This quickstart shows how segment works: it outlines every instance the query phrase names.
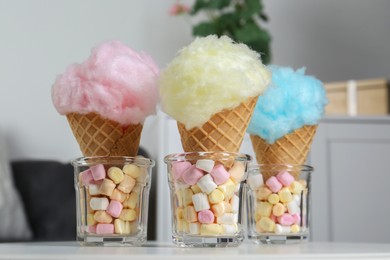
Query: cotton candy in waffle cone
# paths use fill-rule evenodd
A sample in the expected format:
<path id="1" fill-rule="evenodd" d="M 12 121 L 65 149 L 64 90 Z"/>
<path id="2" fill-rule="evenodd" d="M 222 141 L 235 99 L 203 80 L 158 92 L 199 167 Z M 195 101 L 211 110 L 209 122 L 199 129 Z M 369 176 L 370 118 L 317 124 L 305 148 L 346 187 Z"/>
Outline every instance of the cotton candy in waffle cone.
<path id="1" fill-rule="evenodd" d="M 264 165 L 279 165 L 284 164 L 301 165 L 305 163 L 310 148 L 317 129 L 317 125 L 306 125 L 285 136 L 280 138 L 274 143 L 270 144 L 260 137 L 255 135 L 250 135 L 253 147 L 256 155 L 257 163 Z M 264 171 L 262 173 L 265 180 L 278 172 L 272 171 Z M 294 177 L 297 180 L 300 172 L 290 172 Z"/>
<path id="2" fill-rule="evenodd" d="M 67 118 L 76 139 L 84 156 L 137 156 L 142 129 L 142 124 L 124 126 L 112 120 L 102 118 L 102 117 L 95 113 L 81 114 L 75 113 L 67 114 Z"/>
<path id="3" fill-rule="evenodd" d="M 196 127 L 188 130 L 183 123 L 178 122 L 178 128 L 181 138 L 182 146 L 185 152 L 215 151 L 234 152 L 238 152 L 242 143 L 245 133 L 252 115 L 253 110 L 257 101 L 257 97 L 253 97 L 247 101 L 242 103 L 234 109 L 228 110 L 224 110 L 214 115 L 204 124 L 200 127 Z"/>

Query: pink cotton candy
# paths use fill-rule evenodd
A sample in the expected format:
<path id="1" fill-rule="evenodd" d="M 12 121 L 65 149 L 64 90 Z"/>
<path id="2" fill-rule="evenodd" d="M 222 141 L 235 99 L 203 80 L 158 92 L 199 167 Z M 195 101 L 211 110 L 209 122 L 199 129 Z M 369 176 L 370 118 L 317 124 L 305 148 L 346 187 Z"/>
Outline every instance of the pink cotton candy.
<path id="1" fill-rule="evenodd" d="M 124 125 L 143 123 L 147 116 L 155 113 L 159 97 L 158 94 L 157 77 L 159 73 L 159 69 L 151 57 L 144 53 L 138 53 L 125 45 L 118 41 L 114 41 L 105 43 L 92 50 L 91 56 L 84 62 L 80 64 L 73 64 L 68 67 L 64 74 L 58 76 L 52 90 L 52 97 L 53 103 L 58 112 L 63 115 L 75 112 L 80 114 L 97 113 L 103 117 L 117 122 Z"/>

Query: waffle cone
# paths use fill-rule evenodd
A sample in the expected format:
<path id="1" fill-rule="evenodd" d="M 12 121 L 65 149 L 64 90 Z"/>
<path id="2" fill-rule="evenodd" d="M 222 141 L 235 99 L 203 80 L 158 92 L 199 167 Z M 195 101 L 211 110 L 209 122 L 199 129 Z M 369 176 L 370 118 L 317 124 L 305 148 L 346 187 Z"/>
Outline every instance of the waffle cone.
<path id="1" fill-rule="evenodd" d="M 141 124 L 125 126 L 125 127 L 114 121 L 100 117 L 98 114 L 94 113 L 84 114 L 72 113 L 67 115 L 68 122 L 84 156 L 137 156 L 142 129 L 143 126 Z"/>
<path id="2" fill-rule="evenodd" d="M 256 156 L 257 162 L 262 165 L 279 165 L 284 164 L 301 165 L 305 163 L 310 148 L 317 129 L 317 125 L 306 125 L 279 139 L 274 144 L 270 144 L 260 137 L 255 135 L 250 135 L 252 143 Z M 262 172 L 264 180 L 266 180 L 277 172 L 269 170 Z M 297 180 L 299 176 L 299 172 L 290 172 Z"/>
<path id="3" fill-rule="evenodd" d="M 231 110 L 224 110 L 214 115 L 204 124 L 200 127 L 196 127 L 188 130 L 183 123 L 178 122 L 178 128 L 181 138 L 182 146 L 185 152 L 197 152 L 204 151 L 208 152 L 213 151 L 238 152 L 242 143 L 245 133 L 252 115 L 253 110 L 256 104 L 257 97 L 253 97 Z"/>

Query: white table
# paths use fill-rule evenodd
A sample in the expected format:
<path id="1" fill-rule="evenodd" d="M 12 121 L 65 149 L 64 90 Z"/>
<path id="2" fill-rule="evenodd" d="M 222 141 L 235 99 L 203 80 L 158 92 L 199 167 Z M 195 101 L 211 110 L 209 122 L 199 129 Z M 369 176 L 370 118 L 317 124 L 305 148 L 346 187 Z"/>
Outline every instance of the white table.
<path id="1" fill-rule="evenodd" d="M 124 259 L 128 260 L 131 259 L 162 260 L 166 259 L 173 260 L 178 259 L 183 260 L 202 259 L 223 260 L 268 259 L 390 259 L 390 244 L 369 244 L 347 243 L 310 243 L 290 245 L 263 245 L 243 244 L 236 248 L 177 248 L 171 244 L 158 245 L 153 243 L 150 243 L 142 247 L 81 247 L 75 242 L 53 242 L 49 243 L 0 243 L 0 259 L 82 259 L 91 259 L 95 260 L 104 259 L 109 260 Z"/>

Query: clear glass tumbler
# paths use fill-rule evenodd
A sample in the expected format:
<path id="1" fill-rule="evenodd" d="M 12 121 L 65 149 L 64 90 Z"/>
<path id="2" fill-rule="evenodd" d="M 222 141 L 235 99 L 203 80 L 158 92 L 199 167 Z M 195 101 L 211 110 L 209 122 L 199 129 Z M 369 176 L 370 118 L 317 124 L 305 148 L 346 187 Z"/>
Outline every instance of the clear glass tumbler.
<path id="1" fill-rule="evenodd" d="M 76 193 L 77 221 L 77 239 L 81 245 L 94 246 L 122 245 L 135 246 L 140 245 L 146 242 L 147 236 L 148 199 L 151 181 L 151 170 L 155 163 L 153 160 L 142 157 L 118 157 L 84 157 L 73 160 L 75 185 Z"/>
<path id="2" fill-rule="evenodd" d="M 187 153 L 167 155 L 164 160 L 167 165 L 168 171 L 168 180 L 170 189 L 172 218 L 172 235 L 173 243 L 181 247 L 231 247 L 240 245 L 245 237 L 241 220 L 243 219 L 242 210 L 244 196 L 242 187 L 247 175 L 247 167 L 251 160 L 250 155 L 224 152 L 193 152 Z"/>
<path id="3" fill-rule="evenodd" d="M 258 244 L 284 244 L 288 243 L 308 241 L 310 233 L 310 193 L 311 175 L 313 167 L 306 165 L 250 165 L 247 181 L 247 212 L 248 238 Z"/>

